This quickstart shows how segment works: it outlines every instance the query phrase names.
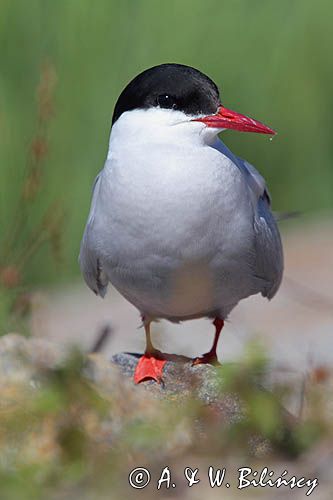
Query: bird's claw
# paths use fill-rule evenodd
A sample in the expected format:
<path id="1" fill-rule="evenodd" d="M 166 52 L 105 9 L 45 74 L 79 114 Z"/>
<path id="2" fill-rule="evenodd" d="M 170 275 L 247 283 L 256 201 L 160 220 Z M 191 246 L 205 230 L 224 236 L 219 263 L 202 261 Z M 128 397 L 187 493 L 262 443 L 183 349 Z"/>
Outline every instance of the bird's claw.
<path id="1" fill-rule="evenodd" d="M 217 356 L 215 352 L 208 352 L 199 357 L 195 358 L 192 362 L 192 366 L 203 364 L 220 365 Z"/>

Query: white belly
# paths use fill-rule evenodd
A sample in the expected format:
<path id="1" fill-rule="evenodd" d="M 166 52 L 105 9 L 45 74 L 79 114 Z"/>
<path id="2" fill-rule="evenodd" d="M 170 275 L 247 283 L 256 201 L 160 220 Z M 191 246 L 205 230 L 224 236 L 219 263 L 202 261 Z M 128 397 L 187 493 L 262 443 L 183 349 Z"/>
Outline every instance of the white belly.
<path id="1" fill-rule="evenodd" d="M 241 299 L 251 293 L 251 272 L 253 246 L 252 211 L 243 176 L 230 160 L 210 147 L 196 149 L 192 147 L 188 152 L 184 165 L 184 150 L 175 153 L 171 159 L 160 150 L 142 165 L 138 164 L 134 150 L 132 161 L 125 169 L 120 160 L 110 160 L 103 174 L 97 209 L 96 223 L 102 266 L 112 284 L 143 313 L 157 317 L 178 318 L 205 315 L 219 310 L 228 312 Z"/>

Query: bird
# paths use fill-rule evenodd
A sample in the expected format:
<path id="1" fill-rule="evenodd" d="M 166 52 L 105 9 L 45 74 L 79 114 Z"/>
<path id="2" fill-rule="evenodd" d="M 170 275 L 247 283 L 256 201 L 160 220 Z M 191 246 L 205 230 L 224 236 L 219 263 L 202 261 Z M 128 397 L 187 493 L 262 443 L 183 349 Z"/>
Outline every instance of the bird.
<path id="1" fill-rule="evenodd" d="M 109 283 L 140 311 L 146 336 L 146 350 L 137 363 L 134 375 L 135 384 L 150 379 L 161 382 L 167 357 L 153 346 L 150 329 L 151 323 L 163 319 L 176 323 L 198 318 L 212 319 L 215 330 L 214 343 L 209 351 L 193 360 L 193 364 L 218 363 L 216 351 L 221 331 L 228 316 L 239 301 L 257 293 L 271 300 L 279 288 L 283 273 L 283 251 L 279 230 L 271 208 L 271 198 L 264 179 L 254 166 L 232 153 L 218 136 L 227 129 L 273 135 L 276 131 L 260 122 L 223 106 L 218 86 L 206 75 L 193 67 L 174 63 L 165 63 L 146 69 L 127 84 L 115 104 L 106 162 L 94 182 L 90 211 L 80 247 L 79 264 L 86 283 L 98 296 L 105 297 Z"/>

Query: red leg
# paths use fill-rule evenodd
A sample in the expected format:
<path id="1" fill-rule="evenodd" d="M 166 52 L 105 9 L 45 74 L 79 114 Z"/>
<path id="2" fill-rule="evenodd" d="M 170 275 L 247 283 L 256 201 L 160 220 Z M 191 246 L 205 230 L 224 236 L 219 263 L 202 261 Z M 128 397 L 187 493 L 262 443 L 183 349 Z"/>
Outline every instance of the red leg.
<path id="1" fill-rule="evenodd" d="M 152 379 L 159 383 L 161 382 L 163 370 L 166 361 L 163 357 L 161 352 L 155 349 L 152 344 L 150 336 L 150 321 L 147 321 L 143 318 L 146 336 L 146 348 L 145 353 L 139 360 L 135 370 L 134 377 L 134 382 L 138 385 L 141 381 Z"/>
<path id="2" fill-rule="evenodd" d="M 224 320 L 220 318 L 216 317 L 213 323 L 215 327 L 215 332 L 214 341 L 211 350 L 200 357 L 195 358 L 192 363 L 192 365 L 203 364 L 218 364 L 218 359 L 216 353 L 219 337 L 224 325 Z"/>

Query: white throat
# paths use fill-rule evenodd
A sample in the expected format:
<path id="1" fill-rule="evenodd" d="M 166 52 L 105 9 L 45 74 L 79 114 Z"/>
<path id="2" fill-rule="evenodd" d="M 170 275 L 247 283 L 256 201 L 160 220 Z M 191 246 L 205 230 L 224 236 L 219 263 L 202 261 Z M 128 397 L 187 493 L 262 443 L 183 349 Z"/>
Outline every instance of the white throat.
<path id="1" fill-rule="evenodd" d="M 207 145 L 212 144 L 216 139 L 219 129 L 209 128 L 201 122 L 194 122 L 193 118 L 180 111 L 157 108 L 152 108 L 145 110 L 139 109 L 126 112 L 122 114 L 113 126 L 110 134 L 109 147 L 107 159 L 111 158 L 112 153 L 125 143 L 142 144 L 157 144 L 188 143 Z"/>

